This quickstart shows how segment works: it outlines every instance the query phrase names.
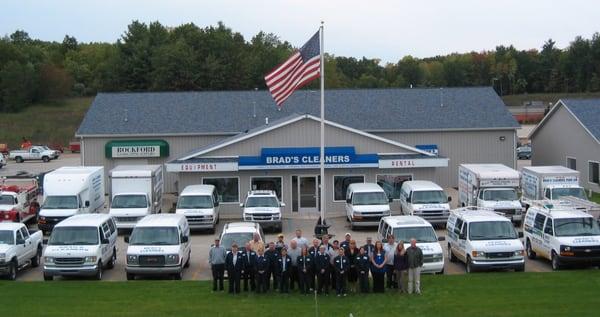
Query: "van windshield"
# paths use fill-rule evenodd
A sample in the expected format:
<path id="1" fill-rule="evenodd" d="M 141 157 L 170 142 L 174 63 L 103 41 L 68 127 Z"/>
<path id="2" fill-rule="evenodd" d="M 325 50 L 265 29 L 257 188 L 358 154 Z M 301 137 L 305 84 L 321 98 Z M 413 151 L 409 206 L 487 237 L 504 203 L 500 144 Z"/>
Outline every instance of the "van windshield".
<path id="1" fill-rule="evenodd" d="M 14 237 L 13 231 L 7 230 L 0 230 L 0 244 L 4 244 L 13 245 L 14 243 Z"/>
<path id="2" fill-rule="evenodd" d="M 0 195 L 0 205 L 14 205 L 14 197 L 10 195 Z"/>
<path id="3" fill-rule="evenodd" d="M 492 240 L 513 239 L 517 239 L 518 237 L 516 232 L 511 222 L 509 221 L 485 221 L 481 222 L 474 222 L 470 223 L 469 228 L 469 240 Z"/>
<path id="4" fill-rule="evenodd" d="M 570 196 L 576 197 L 578 198 L 587 200 L 587 198 L 585 194 L 584 189 L 579 187 L 580 188 L 556 188 L 552 189 L 552 199 L 560 199 L 561 197 Z"/>
<path id="5" fill-rule="evenodd" d="M 413 192 L 411 202 L 414 204 L 439 204 L 448 202 L 448 198 L 443 191 L 438 190 L 436 191 L 417 191 Z"/>
<path id="6" fill-rule="evenodd" d="M 49 240 L 47 245 L 99 245 L 99 228 L 95 227 L 55 227 L 52 232 Z"/>
<path id="7" fill-rule="evenodd" d="M 43 209 L 78 209 L 78 203 L 77 196 L 47 196 L 44 202 Z"/>
<path id="8" fill-rule="evenodd" d="M 388 196 L 383 192 L 357 192 L 352 195 L 352 205 L 386 205 L 389 203 Z"/>
<path id="9" fill-rule="evenodd" d="M 177 207 L 179 209 L 194 209 L 213 208 L 212 196 L 206 195 L 199 196 L 180 196 Z"/>
<path id="10" fill-rule="evenodd" d="M 253 233 L 249 232 L 238 232 L 236 233 L 228 233 L 224 234 L 221 238 L 221 244 L 226 250 L 230 250 L 233 243 L 237 244 L 240 249 L 244 248 L 245 244 L 253 239 Z"/>
<path id="11" fill-rule="evenodd" d="M 145 195 L 118 195 L 113 198 L 112 208 L 144 208 L 148 207 L 147 199 Z"/>
<path id="12" fill-rule="evenodd" d="M 432 243 L 438 241 L 435 232 L 432 227 L 427 226 L 425 227 L 417 227 L 395 228 L 393 229 L 393 233 L 395 241 L 399 242 L 401 239 L 405 243 L 409 243 L 412 238 L 416 239 L 417 243 Z"/>
<path id="13" fill-rule="evenodd" d="M 179 238 L 178 231 L 176 227 L 135 227 L 131 235 L 129 245 L 179 245 Z"/>
<path id="14" fill-rule="evenodd" d="M 496 190 L 485 190 L 483 194 L 483 200 L 488 201 L 511 201 L 518 200 L 517 194 L 516 190 L 512 189 L 502 189 L 498 190 L 494 189 Z"/>
<path id="15" fill-rule="evenodd" d="M 592 217 L 587 217 L 583 218 L 577 218 L 555 219 L 555 232 L 556 236 L 562 237 L 577 236 L 593 236 L 600 235 L 600 228 L 596 220 Z"/>
<path id="16" fill-rule="evenodd" d="M 246 202 L 245 207 L 251 208 L 256 207 L 279 207 L 279 205 L 278 201 L 275 197 L 271 196 L 261 197 L 253 196 L 255 197 L 249 197 Z"/>

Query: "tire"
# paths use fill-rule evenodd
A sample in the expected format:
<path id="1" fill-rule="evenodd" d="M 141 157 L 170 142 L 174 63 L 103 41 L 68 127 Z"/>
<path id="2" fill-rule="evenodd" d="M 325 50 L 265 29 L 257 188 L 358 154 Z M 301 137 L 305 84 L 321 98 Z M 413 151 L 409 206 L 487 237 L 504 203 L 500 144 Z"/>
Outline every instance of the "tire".
<path id="1" fill-rule="evenodd" d="M 18 156 L 16 157 L 15 158 L 15 162 L 18 163 L 23 163 L 24 161 L 22 157 Z"/>
<path id="2" fill-rule="evenodd" d="M 95 277 L 96 280 L 102 280 L 103 272 L 103 266 L 102 261 L 99 261 L 98 264 L 98 268 Z"/>
<path id="3" fill-rule="evenodd" d="M 17 276 L 17 273 L 18 269 L 17 264 L 15 260 L 14 260 L 9 263 L 8 272 L 8 276 L 7 274 L 8 279 L 12 281 L 16 280 Z"/>
<path id="4" fill-rule="evenodd" d="M 553 271 L 557 271 L 561 269 L 562 267 L 560 263 L 559 259 L 557 255 L 554 251 L 552 251 L 551 258 L 551 263 L 552 269 Z"/>
<path id="5" fill-rule="evenodd" d="M 451 246 L 452 245 L 448 244 L 448 257 L 450 262 L 457 262 L 457 260 L 458 260 L 456 256 L 452 253 Z"/>
<path id="6" fill-rule="evenodd" d="M 465 264 L 465 270 L 467 274 L 473 273 L 474 271 L 474 269 L 471 262 L 471 258 L 468 256 L 467 255 L 467 260 Z"/>
<path id="7" fill-rule="evenodd" d="M 44 281 L 53 281 L 53 276 L 51 275 L 45 274 L 44 272 L 43 277 Z"/>
<path id="8" fill-rule="evenodd" d="M 181 269 L 180 272 L 176 273 L 175 272 L 172 276 L 174 280 L 182 280 L 183 271 Z"/>
<path id="9" fill-rule="evenodd" d="M 188 258 L 184 265 L 184 268 L 189 268 L 190 264 L 191 256 L 191 250 L 188 254 Z M 214 234 L 214 229 L 213 232 Z"/>
<path id="10" fill-rule="evenodd" d="M 515 269 L 515 272 L 524 272 L 525 270 L 525 265 L 522 265 Z"/>
<path id="11" fill-rule="evenodd" d="M 536 254 L 532 249 L 531 244 L 529 238 L 526 242 L 526 249 L 527 257 L 532 260 L 536 259 Z"/>
<path id="12" fill-rule="evenodd" d="M 48 156 L 44 156 L 43 158 L 42 156 L 42 160 L 44 163 L 48 163 L 50 160 L 50 158 Z"/>
<path id="13" fill-rule="evenodd" d="M 135 280 L 135 275 L 131 273 L 126 273 L 126 276 L 127 280 Z"/>
<path id="14" fill-rule="evenodd" d="M 113 269 L 115 265 L 117 254 L 115 249 L 113 249 L 113 253 L 110 260 L 107 264 L 107 269 Z"/>
<path id="15" fill-rule="evenodd" d="M 41 245 L 40 247 L 39 245 L 36 252 L 36 254 L 31 260 L 31 266 L 34 267 L 38 267 L 41 261 L 42 249 Z"/>

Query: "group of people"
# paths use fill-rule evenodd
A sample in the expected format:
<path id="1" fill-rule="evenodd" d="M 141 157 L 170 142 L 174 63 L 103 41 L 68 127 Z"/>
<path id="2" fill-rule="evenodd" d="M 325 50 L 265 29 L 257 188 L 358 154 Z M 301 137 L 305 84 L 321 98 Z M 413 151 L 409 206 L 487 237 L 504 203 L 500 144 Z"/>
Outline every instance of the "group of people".
<path id="1" fill-rule="evenodd" d="M 330 289 L 335 290 L 337 296 L 346 296 L 348 291 L 366 293 L 370 292 L 381 293 L 387 289 L 397 289 L 401 292 L 420 294 L 420 271 L 423 264 L 423 254 L 415 239 L 411 239 L 409 248 L 405 248 L 404 241 L 395 242 L 394 237 L 390 235 L 385 242 L 379 241 L 373 242 L 369 236 L 363 246 L 358 246 L 350 233 L 346 233 L 345 238 L 342 242 L 335 240 L 330 242 L 330 238 L 327 234 L 320 239 L 313 239 L 311 246 L 300 230 L 296 230 L 296 235 L 287 246 L 284 240 L 284 235 L 280 234 L 276 242 L 263 243 L 257 234 L 243 246 L 232 244 L 230 253 L 221 245 L 218 237 L 209 252 L 209 262 L 211 266 L 213 279 L 213 291 L 224 290 L 224 272 L 228 275 L 229 293 L 235 294 L 240 293 L 243 283 L 243 290 L 259 293 L 264 293 L 272 289 L 284 293 L 288 293 L 298 287 L 300 293 L 307 294 L 315 291 L 319 294 L 328 294 Z M 370 288 L 370 274 L 373 282 Z"/>

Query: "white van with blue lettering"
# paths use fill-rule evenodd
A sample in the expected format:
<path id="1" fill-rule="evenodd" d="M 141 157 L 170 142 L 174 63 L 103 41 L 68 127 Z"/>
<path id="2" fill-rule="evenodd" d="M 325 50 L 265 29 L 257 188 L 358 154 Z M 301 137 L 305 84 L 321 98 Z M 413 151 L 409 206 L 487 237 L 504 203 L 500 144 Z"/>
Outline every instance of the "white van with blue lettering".
<path id="1" fill-rule="evenodd" d="M 530 259 L 534 259 L 538 256 L 550 260 L 553 269 L 557 270 L 567 265 L 579 265 L 600 266 L 600 228 L 598 222 L 590 214 L 568 207 L 555 206 L 547 202 L 536 202 L 527 210 L 523 228 L 527 254 Z"/>
<path id="2" fill-rule="evenodd" d="M 451 262 L 461 261 L 465 263 L 466 272 L 470 273 L 476 270 L 495 269 L 513 269 L 521 273 L 525 269 L 524 248 L 517 232 L 512 224 L 511 220 L 490 210 L 476 207 L 464 207 L 451 211 L 447 224 L 448 256 Z"/>

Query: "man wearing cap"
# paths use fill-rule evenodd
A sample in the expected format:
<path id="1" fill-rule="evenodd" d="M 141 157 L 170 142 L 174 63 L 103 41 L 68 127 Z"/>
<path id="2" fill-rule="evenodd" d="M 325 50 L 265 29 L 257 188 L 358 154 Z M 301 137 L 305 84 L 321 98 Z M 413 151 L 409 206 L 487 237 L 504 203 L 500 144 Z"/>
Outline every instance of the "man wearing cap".
<path id="1" fill-rule="evenodd" d="M 351 234 L 350 233 L 346 233 L 345 236 L 345 240 L 340 243 L 340 247 L 344 249 L 346 251 L 350 249 Z"/>
<path id="2" fill-rule="evenodd" d="M 298 229 L 295 231 L 296 237 L 293 238 L 292 241 L 296 241 L 298 249 L 300 249 L 301 250 L 304 246 L 309 247 L 308 242 L 308 240 L 302 236 L 302 230 Z"/>
<path id="3" fill-rule="evenodd" d="M 219 285 L 219 290 L 222 291 L 224 290 L 224 275 L 226 254 L 226 250 L 220 245 L 220 241 L 217 237 L 214 244 L 211 248 L 209 252 L 209 265 L 211 266 L 213 281 L 213 291 L 217 291 L 217 282 Z"/>
<path id="4" fill-rule="evenodd" d="M 287 248 L 287 246 L 284 241 L 284 237 L 283 233 L 278 235 L 278 239 L 275 243 L 275 248 L 277 252 L 278 257 L 279 256 L 281 255 L 281 251 L 283 248 Z"/>
<path id="5" fill-rule="evenodd" d="M 365 250 L 365 252 L 369 258 L 373 255 L 373 251 L 375 246 L 374 245 L 372 242 L 372 238 L 371 237 L 367 237 L 366 239 L 366 243 L 363 247 Z"/>
<path id="6" fill-rule="evenodd" d="M 225 261 L 228 273 L 229 285 L 229 294 L 236 294 L 240 293 L 240 283 L 241 275 L 244 274 L 244 268 L 245 264 L 242 256 L 238 249 L 238 245 L 234 243 L 232 246 L 231 253 L 227 254 L 226 261 Z"/>

